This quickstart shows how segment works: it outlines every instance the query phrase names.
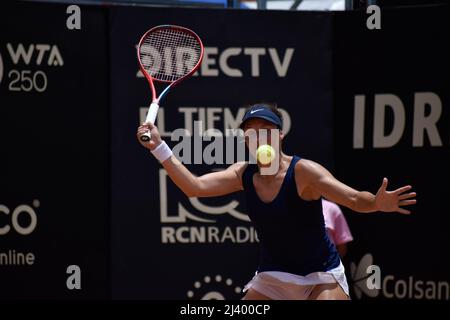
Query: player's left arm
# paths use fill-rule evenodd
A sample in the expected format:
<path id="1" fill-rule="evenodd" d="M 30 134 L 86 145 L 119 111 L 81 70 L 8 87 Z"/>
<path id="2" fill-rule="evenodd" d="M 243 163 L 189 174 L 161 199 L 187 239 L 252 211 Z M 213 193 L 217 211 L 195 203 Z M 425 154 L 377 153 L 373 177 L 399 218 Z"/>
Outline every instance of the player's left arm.
<path id="1" fill-rule="evenodd" d="M 302 159 L 302 163 L 298 170 L 303 180 L 304 185 L 325 198 L 359 212 L 373 212 L 377 211 L 390 212 L 398 212 L 404 214 L 408 214 L 411 212 L 401 207 L 411 205 L 416 203 L 416 192 L 405 193 L 412 188 L 410 185 L 404 186 L 393 191 L 387 191 L 388 179 L 384 178 L 380 188 L 376 194 L 366 191 L 358 191 L 337 180 L 328 170 L 319 164 L 310 160 Z"/>

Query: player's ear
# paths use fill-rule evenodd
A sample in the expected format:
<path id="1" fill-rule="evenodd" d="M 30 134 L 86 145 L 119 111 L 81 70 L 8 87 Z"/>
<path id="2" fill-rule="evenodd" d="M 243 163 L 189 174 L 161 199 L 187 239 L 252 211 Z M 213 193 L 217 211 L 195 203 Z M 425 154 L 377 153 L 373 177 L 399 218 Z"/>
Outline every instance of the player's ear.
<path id="1" fill-rule="evenodd" d="M 283 140 L 284 138 L 284 134 L 282 130 L 280 130 L 280 140 Z"/>

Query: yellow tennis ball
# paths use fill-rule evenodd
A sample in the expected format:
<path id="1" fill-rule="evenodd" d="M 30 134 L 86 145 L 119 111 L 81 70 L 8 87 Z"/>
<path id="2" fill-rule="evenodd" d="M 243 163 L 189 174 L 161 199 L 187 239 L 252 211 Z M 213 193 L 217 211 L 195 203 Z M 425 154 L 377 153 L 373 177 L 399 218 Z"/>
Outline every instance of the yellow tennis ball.
<path id="1" fill-rule="evenodd" d="M 274 160 L 275 156 L 275 151 L 273 147 L 272 146 L 265 144 L 267 145 L 262 145 L 258 147 L 257 152 L 257 161 L 263 165 L 267 165 L 271 163 Z"/>

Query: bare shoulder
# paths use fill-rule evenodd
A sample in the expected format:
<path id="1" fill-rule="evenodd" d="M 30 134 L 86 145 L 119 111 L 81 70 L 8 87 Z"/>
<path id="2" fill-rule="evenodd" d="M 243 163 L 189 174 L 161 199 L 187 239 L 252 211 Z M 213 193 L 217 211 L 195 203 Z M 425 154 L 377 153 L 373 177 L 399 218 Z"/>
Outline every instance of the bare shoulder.
<path id="1" fill-rule="evenodd" d="M 240 161 L 233 164 L 228 167 L 227 170 L 234 172 L 241 182 L 243 173 L 244 172 L 248 164 L 248 163 L 244 161 Z"/>
<path id="2" fill-rule="evenodd" d="M 244 161 L 240 161 L 231 165 L 226 169 L 228 169 L 236 171 L 243 171 L 247 167 L 248 163 Z"/>
<path id="3" fill-rule="evenodd" d="M 235 166 L 235 170 L 240 173 L 241 176 L 243 172 L 244 172 L 248 165 L 248 162 L 243 161 L 239 161 L 241 162 L 238 162 L 232 165 Z"/>
<path id="4" fill-rule="evenodd" d="M 295 173 L 299 180 L 303 182 L 304 184 L 309 185 L 314 184 L 323 179 L 328 177 L 332 177 L 331 173 L 324 167 L 320 164 L 314 161 L 306 159 L 301 159 L 296 165 L 295 169 Z"/>
<path id="5" fill-rule="evenodd" d="M 313 161 L 306 159 L 302 158 L 296 163 L 295 170 L 295 179 L 297 187 L 297 191 L 300 197 L 305 200 L 309 201 L 310 200 L 316 200 L 320 198 L 320 194 L 314 190 L 311 186 L 313 181 L 317 178 L 317 173 L 319 164 Z"/>
<path id="6" fill-rule="evenodd" d="M 302 158 L 296 164 L 295 168 L 296 174 L 303 176 L 313 174 L 319 170 L 323 169 L 323 167 L 319 164 L 318 163 L 311 160 Z"/>

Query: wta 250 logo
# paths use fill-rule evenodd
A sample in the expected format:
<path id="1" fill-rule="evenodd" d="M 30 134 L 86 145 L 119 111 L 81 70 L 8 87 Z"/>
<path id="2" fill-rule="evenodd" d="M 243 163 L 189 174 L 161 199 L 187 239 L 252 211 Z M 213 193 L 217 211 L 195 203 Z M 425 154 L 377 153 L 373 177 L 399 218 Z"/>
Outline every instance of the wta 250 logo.
<path id="1" fill-rule="evenodd" d="M 6 50 L 1 50 L 4 52 L 3 59 L 0 55 L 0 84 L 4 75 L 8 90 L 12 92 L 36 92 L 41 93 L 47 90 L 49 81 L 48 73 L 51 72 L 49 68 L 64 66 L 64 61 L 61 52 L 56 44 L 44 44 L 46 43 L 31 44 L 17 43 L 19 44 L 7 43 Z"/>
<path id="2" fill-rule="evenodd" d="M 11 43 L 7 43 L 6 46 L 10 57 L 14 65 L 17 65 L 22 63 L 28 66 L 29 65 L 34 64 L 37 66 L 45 65 L 50 66 L 63 66 L 64 62 L 60 51 L 57 45 L 47 44 L 34 44 L 24 45 L 23 43 L 19 43 L 16 47 Z"/>

